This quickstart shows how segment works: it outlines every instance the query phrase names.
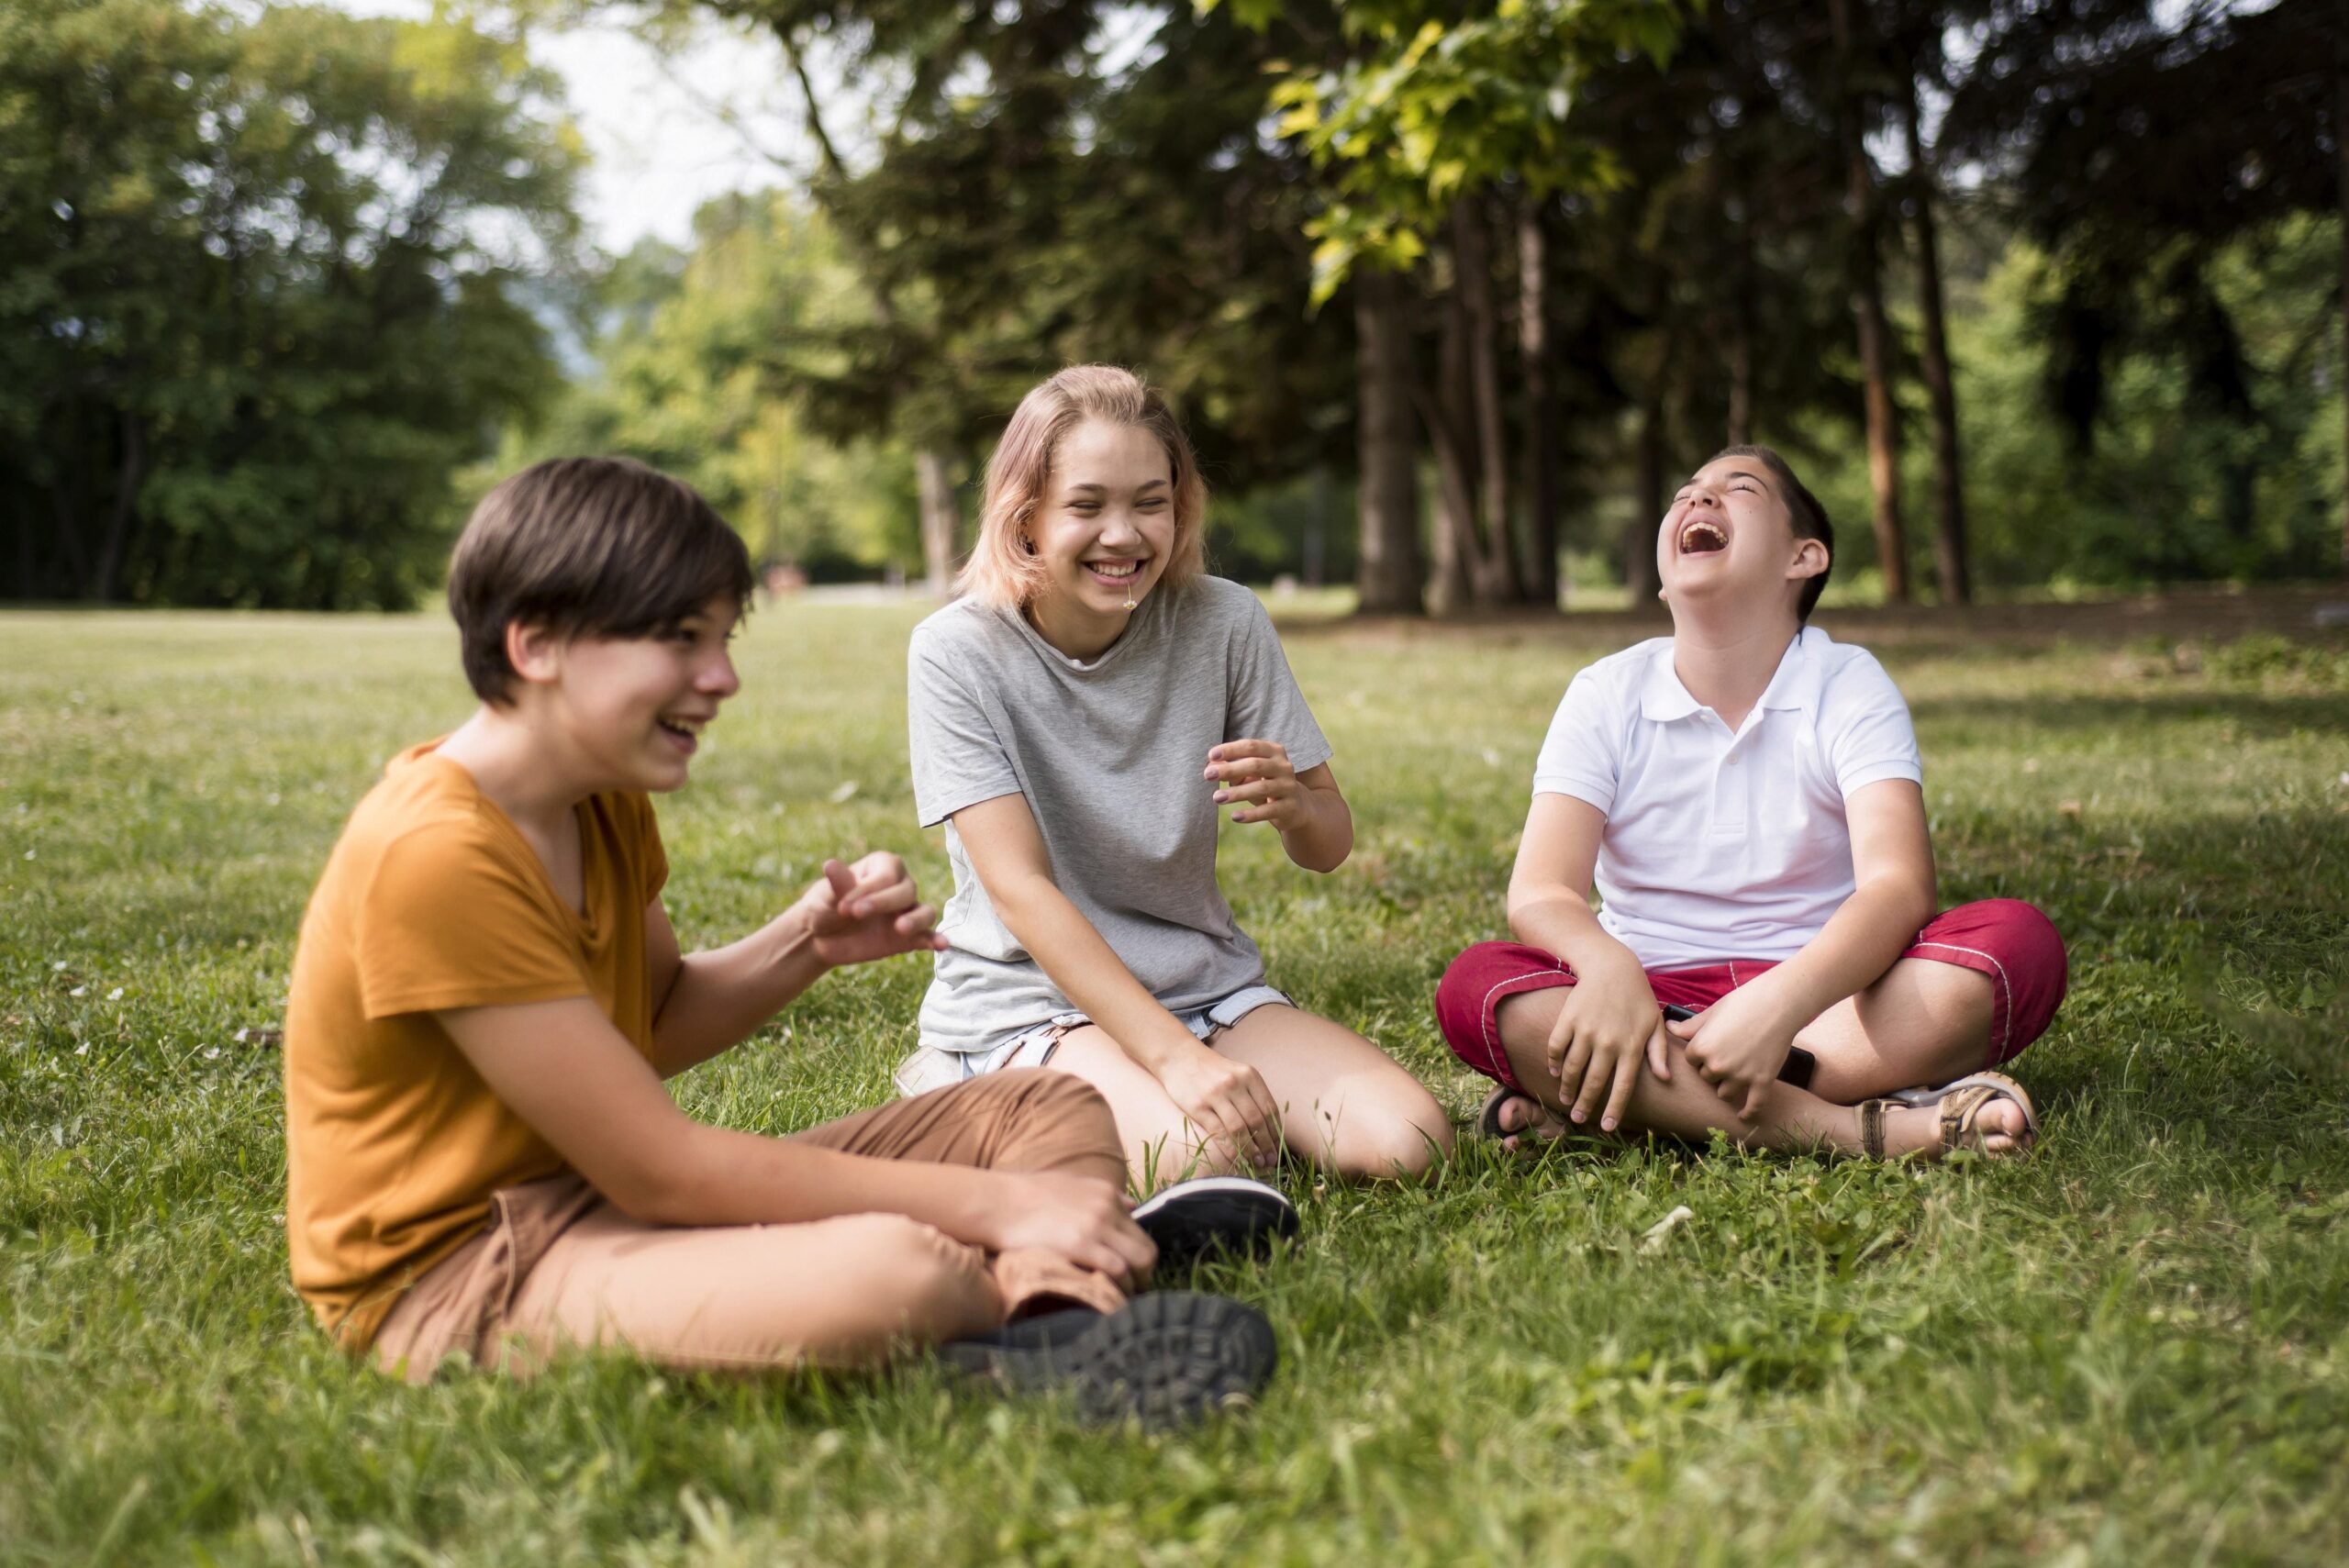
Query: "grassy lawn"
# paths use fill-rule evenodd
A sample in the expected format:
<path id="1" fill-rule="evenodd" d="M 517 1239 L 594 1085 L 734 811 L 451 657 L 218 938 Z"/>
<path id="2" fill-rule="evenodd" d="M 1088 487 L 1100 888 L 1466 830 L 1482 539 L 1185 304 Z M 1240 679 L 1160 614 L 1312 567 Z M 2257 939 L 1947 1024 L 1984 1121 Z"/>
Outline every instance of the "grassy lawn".
<path id="1" fill-rule="evenodd" d="M 2073 993 L 2053 1031 L 2018 1066 L 2048 1117 L 2043 1154 L 2025 1163 L 1933 1171 L 1578 1143 L 1523 1168 L 1469 1148 L 1425 1190 L 1372 1190 L 1293 1177 L 1308 1231 L 1292 1254 L 1209 1277 L 1273 1316 L 1285 1361 L 1262 1406 L 1173 1438 L 1081 1431 L 1058 1409 L 963 1395 L 918 1364 L 877 1379 L 693 1379 L 585 1357 L 526 1387 L 461 1376 L 412 1391 L 344 1364 L 311 1328 L 286 1279 L 276 1027 L 302 904 L 340 820 L 391 752 L 466 712 L 451 630 L 439 618 L 0 616 L 0 1562 L 2342 1562 L 2349 1550 L 2349 654 L 2184 622 L 2039 607 L 2002 620 L 1994 644 L 1947 620 L 1827 617 L 1879 649 L 1918 715 L 1945 902 L 2017 895 L 2045 906 L 2072 941 Z M 1295 871 L 1264 829 L 1227 828 L 1225 888 L 1286 990 L 1386 1043 L 1465 1117 L 1479 1089 L 1440 1046 L 1428 1000 L 1449 954 L 1500 929 L 1500 892 L 1539 737 L 1571 672 L 1651 625 L 1598 617 L 1456 629 L 1300 624 L 1289 647 L 1361 825 L 1354 859 L 1327 879 Z M 674 917 L 687 943 L 733 935 L 783 906 L 829 852 L 896 848 L 941 886 L 943 850 L 913 826 L 903 733 L 902 651 L 913 609 L 805 605 L 764 611 L 745 636 L 744 681 L 684 794 L 663 804 Z M 913 961 L 833 976 L 750 1045 L 678 1082 L 696 1115 L 778 1133 L 876 1100 L 910 1035 L 925 970 Z M 1642 1234 L 1680 1205 L 1696 1217 L 1654 1246 Z"/>

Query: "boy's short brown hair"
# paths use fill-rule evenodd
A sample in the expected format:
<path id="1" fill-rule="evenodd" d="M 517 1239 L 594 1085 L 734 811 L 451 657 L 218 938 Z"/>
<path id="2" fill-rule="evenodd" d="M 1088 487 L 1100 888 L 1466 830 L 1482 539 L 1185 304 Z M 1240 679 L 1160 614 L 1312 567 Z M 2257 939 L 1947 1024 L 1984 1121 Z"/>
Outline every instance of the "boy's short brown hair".
<path id="1" fill-rule="evenodd" d="M 1822 504 L 1795 474 L 1783 457 L 1773 448 L 1756 444 L 1731 445 L 1716 453 L 1707 463 L 1732 458 L 1751 459 L 1764 463 L 1779 484 L 1790 516 L 1794 537 L 1819 539 L 1830 557 L 1827 568 L 1805 583 L 1798 605 L 1798 621 L 1807 623 L 1831 574 L 1835 544 L 1833 526 Z"/>
<path id="2" fill-rule="evenodd" d="M 748 609 L 755 580 L 743 541 L 690 484 L 625 458 L 574 457 L 544 461 L 501 482 L 476 506 L 453 551 L 448 584 L 448 601 L 460 630 L 463 669 L 473 692 L 493 705 L 507 702 L 516 673 L 506 654 L 506 628 L 517 620 L 563 636 L 643 637 L 681 621 L 722 596 Z"/>

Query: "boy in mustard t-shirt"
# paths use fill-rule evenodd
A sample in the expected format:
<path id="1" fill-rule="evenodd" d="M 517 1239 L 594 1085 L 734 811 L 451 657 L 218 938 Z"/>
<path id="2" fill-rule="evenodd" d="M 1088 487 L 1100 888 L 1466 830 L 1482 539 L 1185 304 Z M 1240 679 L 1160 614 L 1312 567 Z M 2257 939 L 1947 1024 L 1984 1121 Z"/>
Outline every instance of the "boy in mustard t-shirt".
<path id="1" fill-rule="evenodd" d="M 935 950 L 934 914 L 895 854 L 834 862 L 780 917 L 730 947 L 683 955 L 659 898 L 668 870 L 649 795 L 683 785 L 702 729 L 739 685 L 727 647 L 752 588 L 742 543 L 689 486 L 629 461 L 567 458 L 512 476 L 481 503 L 455 550 L 448 591 L 478 710 L 451 734 L 399 754 L 351 817 L 307 908 L 294 969 L 285 1041 L 289 1242 L 295 1284 L 341 1344 L 417 1379 L 459 1351 L 483 1364 L 529 1371 L 561 1345 L 622 1346 L 667 1365 L 719 1368 L 865 1364 L 911 1343 L 1019 1386 L 1073 1385 L 1088 1413 L 1168 1419 L 1255 1387 L 1270 1373 L 1274 1343 L 1262 1316 L 1228 1299 L 1174 1292 L 1134 1297 L 1157 1252 L 1123 1197 L 1124 1155 L 1108 1106 L 1081 1081 L 1047 1071 L 998 1074 L 779 1139 L 708 1127 L 682 1114 L 659 1082 L 737 1043 L 833 966 Z"/>

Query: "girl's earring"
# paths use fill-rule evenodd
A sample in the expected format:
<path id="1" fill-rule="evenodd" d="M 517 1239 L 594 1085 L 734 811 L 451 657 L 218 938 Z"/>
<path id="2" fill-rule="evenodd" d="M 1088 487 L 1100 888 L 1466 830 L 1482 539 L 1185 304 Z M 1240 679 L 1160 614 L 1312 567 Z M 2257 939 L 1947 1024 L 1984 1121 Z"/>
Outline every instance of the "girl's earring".
<path id="1" fill-rule="evenodd" d="M 1019 535 L 1019 542 L 1021 549 L 1025 553 L 1032 556 L 1036 551 L 1032 539 L 1024 534 Z"/>

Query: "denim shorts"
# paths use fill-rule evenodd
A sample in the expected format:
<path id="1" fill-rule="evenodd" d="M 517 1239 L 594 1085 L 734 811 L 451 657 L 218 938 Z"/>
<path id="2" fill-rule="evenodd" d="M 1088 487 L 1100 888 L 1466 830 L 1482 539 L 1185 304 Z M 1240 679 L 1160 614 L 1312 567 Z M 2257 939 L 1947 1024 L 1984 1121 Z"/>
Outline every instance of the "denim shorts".
<path id="1" fill-rule="evenodd" d="M 974 1051 L 952 1051 L 935 1047 L 920 1047 L 904 1060 L 895 1073 L 895 1082 L 902 1095 L 913 1095 L 962 1082 L 1008 1067 L 1041 1067 L 1049 1064 L 1065 1034 L 1092 1022 L 1085 1014 L 1072 1011 L 1055 1016 L 994 1046 Z M 1286 995 L 1264 984 L 1245 987 L 1205 1006 L 1174 1014 L 1203 1043 L 1265 1005 L 1294 1006 Z"/>

